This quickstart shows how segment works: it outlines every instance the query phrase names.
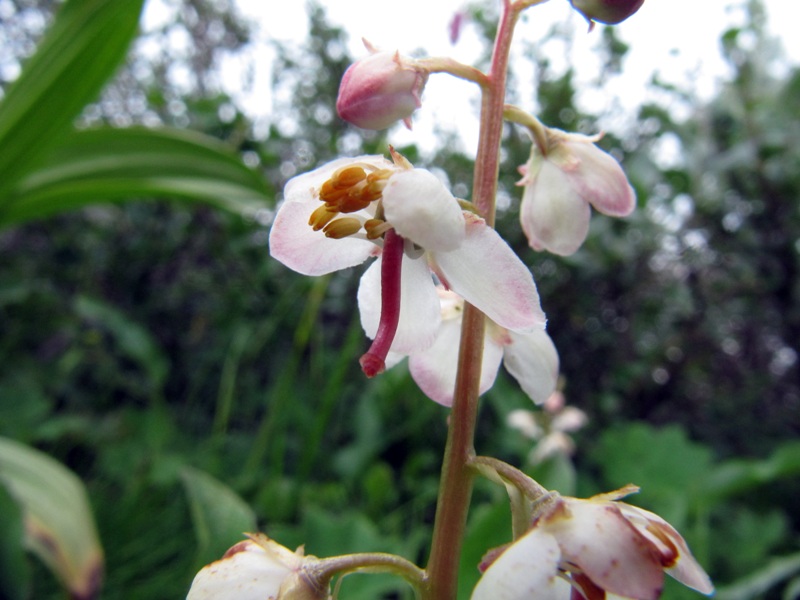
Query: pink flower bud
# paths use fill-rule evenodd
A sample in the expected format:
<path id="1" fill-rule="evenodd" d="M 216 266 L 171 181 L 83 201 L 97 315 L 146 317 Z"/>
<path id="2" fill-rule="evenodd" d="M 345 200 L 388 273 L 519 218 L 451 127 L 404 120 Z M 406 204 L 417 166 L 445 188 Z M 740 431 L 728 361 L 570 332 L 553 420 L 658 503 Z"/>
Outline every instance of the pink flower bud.
<path id="1" fill-rule="evenodd" d="M 411 127 L 411 114 L 421 105 L 420 96 L 428 77 L 428 72 L 416 65 L 413 59 L 402 58 L 398 53 L 378 52 L 356 62 L 347 69 L 341 82 L 337 102 L 337 111 L 341 118 L 361 128 L 376 130 L 386 129 L 398 120 L 403 120 L 407 127 Z"/>
<path id="2" fill-rule="evenodd" d="M 636 12 L 642 5 L 645 0 L 569 0 L 576 10 L 578 10 L 592 25 L 595 21 L 607 24 L 617 24 L 626 19 Z"/>

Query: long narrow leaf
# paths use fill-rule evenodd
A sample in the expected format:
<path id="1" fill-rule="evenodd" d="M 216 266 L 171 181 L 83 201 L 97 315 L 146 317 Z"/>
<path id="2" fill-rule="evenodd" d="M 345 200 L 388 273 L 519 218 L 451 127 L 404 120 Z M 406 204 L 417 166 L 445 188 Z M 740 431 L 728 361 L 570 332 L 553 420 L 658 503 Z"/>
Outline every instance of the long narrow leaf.
<path id="1" fill-rule="evenodd" d="M 88 103 L 95 100 L 103 86 L 122 61 L 135 34 L 144 0 L 68 0 L 58 13 L 54 22 L 40 43 L 36 53 L 25 63 L 21 75 L 8 90 L 0 106 L 0 201 L 4 201 L 4 192 L 20 178 L 68 132 L 75 118 Z"/>
<path id="2" fill-rule="evenodd" d="M 0 485 L 4 485 L 20 507 L 24 518 L 26 543 L 58 577 L 74 598 L 88 599 L 96 596 L 102 578 L 104 559 L 83 483 L 72 472 L 50 457 L 32 448 L 5 438 L 0 438 Z"/>
<path id="3" fill-rule="evenodd" d="M 176 198 L 210 203 L 235 212 L 245 212 L 265 207 L 271 195 L 263 178 L 243 164 L 237 155 L 219 141 L 197 133 L 168 129 L 129 128 L 125 129 L 101 128 L 74 132 L 60 144 L 41 167 L 31 173 L 14 188 L 5 207 L 0 207 L 0 227 L 11 225 L 99 202 L 149 198 Z"/>

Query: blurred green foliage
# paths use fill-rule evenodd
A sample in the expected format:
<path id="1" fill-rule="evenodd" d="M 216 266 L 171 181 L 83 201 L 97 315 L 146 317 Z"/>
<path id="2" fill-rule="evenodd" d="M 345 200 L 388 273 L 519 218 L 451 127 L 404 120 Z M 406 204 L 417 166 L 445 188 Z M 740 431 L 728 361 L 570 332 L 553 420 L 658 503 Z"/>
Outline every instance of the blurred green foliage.
<path id="1" fill-rule="evenodd" d="M 355 360 L 366 344 L 354 306 L 359 270 L 308 281 L 268 258 L 266 232 L 285 180 L 340 154 L 385 153 L 387 134 L 365 134 L 338 121 L 333 110 L 338 80 L 349 62 L 343 31 L 327 23 L 322 8 L 310 7 L 309 42 L 301 46 L 277 45 L 279 87 L 290 100 L 275 106 L 284 117 L 256 139 L 244 114 L 208 83 L 215 67 L 215 28 L 232 50 L 247 43 L 248 29 L 226 2 L 181 2 L 175 26 L 188 28 L 195 55 L 147 60 L 135 52 L 99 102 L 84 109 L 81 125 L 158 123 L 188 127 L 233 146 L 263 177 L 245 184 L 267 201 L 239 213 L 175 203 L 164 189 L 143 190 L 144 202 L 97 204 L 0 231 L 0 435 L 37 447 L 68 466 L 85 481 L 106 555 L 105 599 L 183 597 L 197 568 L 252 521 L 274 539 L 318 555 L 374 550 L 399 553 L 424 565 L 448 413 L 419 393 L 402 365 L 366 382 Z M 800 72 L 785 65 L 785 76 L 777 77 L 761 4 L 752 0 L 747 25 L 721 36 L 733 76 L 710 103 L 652 80 L 669 102 L 642 106 L 630 129 L 607 134 L 601 144 L 621 158 L 639 195 L 639 210 L 627 221 L 594 218 L 585 248 L 568 259 L 542 255 L 528 249 L 517 222 L 516 166 L 526 161 L 530 142 L 514 127 L 506 130 L 500 187 L 511 203 L 499 216 L 498 228 L 533 270 L 561 359 L 568 401 L 589 413 L 591 424 L 578 435 L 574 464 L 562 458 L 535 467 L 526 463 L 532 442 L 505 425 L 506 414 L 531 403 L 503 375 L 485 398 L 478 427 L 478 451 L 524 465 L 547 486 L 585 496 L 633 482 L 644 488 L 634 501 L 667 517 L 684 533 L 726 599 L 798 597 L 800 450 L 799 296 Z M 582 112 L 572 71 L 559 72 L 531 46 L 537 93 L 535 108 L 550 127 L 596 131 L 606 115 Z M 504 491 L 482 482 L 476 488 L 462 576 L 464 595 L 478 577 L 474 564 L 489 547 L 508 541 L 510 523 Z M 58 598 L 57 584 L 37 561 L 17 569 L 20 521 L 12 508 L 0 521 L 0 571 L 17 574 L 0 593 L 11 597 Z M 469 197 L 472 159 L 445 143 L 429 158 L 413 147 L 400 149 L 414 161 L 442 168 L 463 197 Z M 359 574 L 344 581 L 342 598 L 410 598 L 402 581 Z M 628 48 L 609 27 L 600 32 L 606 79 L 623 69 Z M 172 59 L 188 63 L 195 86 L 180 90 L 167 75 Z M 50 3 L 10 2 L 18 13 L 50 9 Z M 473 20 L 491 35 L 491 15 L 474 9 Z M 692 592 L 670 585 L 667 598 L 689 598 Z M 10 503 L 0 489 L 0 507 Z"/>

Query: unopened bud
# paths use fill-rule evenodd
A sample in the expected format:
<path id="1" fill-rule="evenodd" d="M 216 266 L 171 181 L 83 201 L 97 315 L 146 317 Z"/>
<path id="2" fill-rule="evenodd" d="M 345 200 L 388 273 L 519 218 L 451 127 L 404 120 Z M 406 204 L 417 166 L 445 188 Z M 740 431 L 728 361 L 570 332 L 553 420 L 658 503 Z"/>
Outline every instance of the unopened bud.
<path id="1" fill-rule="evenodd" d="M 577 10 L 592 24 L 596 21 L 607 24 L 618 24 L 632 15 L 642 6 L 644 0 L 570 0 L 573 7 Z"/>
<path id="2" fill-rule="evenodd" d="M 414 60 L 401 57 L 398 53 L 378 52 L 356 62 L 347 69 L 341 82 L 337 102 L 337 112 L 342 119 L 364 129 L 383 130 L 401 119 L 410 129 L 412 113 L 421 105 L 420 97 L 427 79 L 428 72 L 414 64 Z"/>

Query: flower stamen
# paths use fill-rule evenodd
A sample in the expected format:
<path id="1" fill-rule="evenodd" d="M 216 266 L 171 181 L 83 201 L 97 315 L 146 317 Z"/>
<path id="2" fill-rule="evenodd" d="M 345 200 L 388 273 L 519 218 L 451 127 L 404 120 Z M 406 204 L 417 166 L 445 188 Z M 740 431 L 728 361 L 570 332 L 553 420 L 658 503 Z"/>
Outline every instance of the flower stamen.
<path id="1" fill-rule="evenodd" d="M 323 232 L 328 238 L 339 239 L 350 236 L 358 232 L 361 228 L 361 222 L 359 219 L 352 217 L 343 217 L 331 221 L 323 227 Z"/>
<path id="2" fill-rule="evenodd" d="M 374 218 L 367 220 L 364 224 L 364 228 L 366 231 L 366 238 L 372 240 L 378 239 L 384 235 L 388 230 L 392 228 L 392 225 L 381 219 Z"/>

